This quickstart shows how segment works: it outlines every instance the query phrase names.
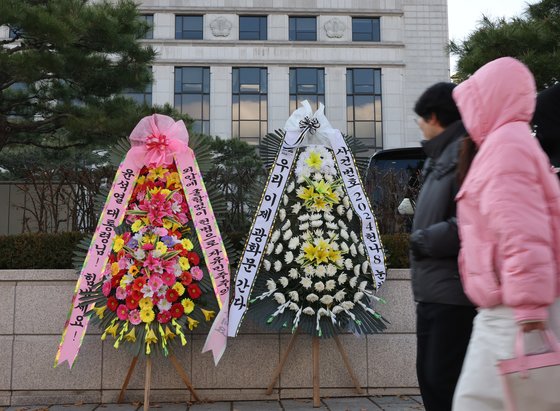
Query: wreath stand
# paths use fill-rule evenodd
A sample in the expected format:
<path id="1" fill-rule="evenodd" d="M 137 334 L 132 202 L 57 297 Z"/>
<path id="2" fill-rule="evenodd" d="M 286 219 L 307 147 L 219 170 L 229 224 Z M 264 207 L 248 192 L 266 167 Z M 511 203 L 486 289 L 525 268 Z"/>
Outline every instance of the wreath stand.
<path id="1" fill-rule="evenodd" d="M 320 356 L 320 338 L 313 335 L 312 340 L 313 386 L 313 407 L 317 408 L 321 406 L 320 399 L 320 364 L 319 360 Z M 272 394 L 273 388 L 281 373 L 290 352 L 295 344 L 295 341 L 299 333 L 299 327 L 292 335 L 287 348 L 283 354 L 278 365 L 274 371 L 272 380 L 268 386 L 266 393 L 268 395 Z M 363 394 L 363 390 L 350 364 L 348 356 L 344 348 L 337 335 L 335 334 L 333 338 L 342 357 L 345 366 L 350 376 L 358 394 Z"/>
<path id="2" fill-rule="evenodd" d="M 199 402 L 200 400 L 193 386 L 184 369 L 174 355 L 170 353 L 169 358 L 177 373 L 191 393 L 195 401 Z M 150 402 L 151 376 L 151 357 L 147 355 L 146 362 L 144 395 L 144 405 L 143 410 L 148 411 Z M 128 385 L 138 360 L 138 354 L 132 360 L 118 397 L 117 403 L 122 403 Z"/>

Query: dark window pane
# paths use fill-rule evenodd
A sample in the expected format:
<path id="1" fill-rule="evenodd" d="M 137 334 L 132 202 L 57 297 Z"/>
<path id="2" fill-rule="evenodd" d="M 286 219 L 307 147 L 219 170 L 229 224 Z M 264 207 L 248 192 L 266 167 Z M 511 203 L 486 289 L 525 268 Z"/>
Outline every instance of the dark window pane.
<path id="1" fill-rule="evenodd" d="M 375 69 L 374 72 L 374 78 L 375 94 L 381 94 L 381 70 L 379 69 Z"/>
<path id="2" fill-rule="evenodd" d="M 352 37 L 353 41 L 380 41 L 380 22 L 379 18 L 352 18 Z"/>
<path id="3" fill-rule="evenodd" d="M 374 69 L 354 69 L 353 78 L 354 76 L 354 93 L 359 94 L 374 94 Z"/>
<path id="4" fill-rule="evenodd" d="M 266 92 L 267 72 L 267 68 L 260 68 L 245 67 L 241 68 L 234 68 L 232 72 L 237 73 L 238 81 L 238 87 L 233 88 L 232 105 L 232 126 L 233 130 L 232 137 L 239 138 L 251 143 L 258 143 L 261 137 L 266 134 L 261 134 L 261 130 L 266 130 L 267 118 L 267 96 Z"/>
<path id="5" fill-rule="evenodd" d="M 203 39 L 203 16 L 197 16 L 176 16 L 176 20 L 175 39 Z"/>
<path id="6" fill-rule="evenodd" d="M 210 93 L 210 69 L 208 68 L 204 68 L 203 71 L 203 92 L 206 93 Z"/>
<path id="7" fill-rule="evenodd" d="M 192 131 L 199 132 L 204 131 L 205 124 L 209 119 L 210 95 L 204 90 L 209 90 L 209 68 L 201 67 L 175 67 L 175 107 L 182 113 L 186 113 L 197 121 Z"/>
<path id="8" fill-rule="evenodd" d="M 315 41 L 317 38 L 316 17 L 289 17 L 289 41 Z"/>
<path id="9" fill-rule="evenodd" d="M 267 16 L 239 16 L 239 40 L 267 40 Z"/>
<path id="10" fill-rule="evenodd" d="M 374 98 L 371 94 L 371 96 L 359 95 L 354 96 L 354 102 L 355 120 L 361 120 L 374 121 Z"/>
<path id="11" fill-rule="evenodd" d="M 379 96 L 375 96 L 375 120 L 377 121 L 381 121 L 382 117 L 382 112 L 381 97 Z"/>
<path id="12" fill-rule="evenodd" d="M 140 18 L 146 22 L 150 27 L 150 28 L 146 33 L 144 36 L 144 39 L 153 39 L 153 30 L 154 20 L 154 16 L 150 14 L 151 15 L 141 15 Z"/>
<path id="13" fill-rule="evenodd" d="M 267 69 L 261 69 L 260 74 L 260 92 L 263 93 L 267 93 L 267 88 L 268 90 L 267 83 Z"/>
<path id="14" fill-rule="evenodd" d="M 232 120 L 234 121 L 239 120 L 239 108 L 240 110 L 239 103 L 239 95 L 234 93 L 232 96 Z"/>
<path id="15" fill-rule="evenodd" d="M 349 95 L 351 96 L 347 96 L 347 120 L 349 121 L 353 121 L 354 119 L 354 109 L 353 96 Z"/>
<path id="16" fill-rule="evenodd" d="M 233 68 L 232 73 L 232 93 L 239 93 L 239 69 L 237 68 Z"/>
<path id="17" fill-rule="evenodd" d="M 381 126 L 382 122 L 381 101 L 380 88 L 376 83 L 380 82 L 381 73 L 381 69 L 368 69 L 361 68 L 357 69 L 347 69 L 347 110 L 348 132 L 355 137 L 363 140 L 369 147 L 382 148 L 382 141 Z"/>

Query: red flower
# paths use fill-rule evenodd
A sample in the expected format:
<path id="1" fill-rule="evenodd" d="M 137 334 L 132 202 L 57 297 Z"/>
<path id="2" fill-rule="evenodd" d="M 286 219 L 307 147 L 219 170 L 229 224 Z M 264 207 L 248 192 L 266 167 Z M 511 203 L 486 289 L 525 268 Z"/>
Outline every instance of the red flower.
<path id="1" fill-rule="evenodd" d="M 157 316 L 157 321 L 162 324 L 168 323 L 171 320 L 172 316 L 170 312 L 168 311 L 161 311 Z"/>
<path id="2" fill-rule="evenodd" d="M 189 286 L 188 284 L 187 290 L 189 295 L 192 299 L 196 299 L 200 297 L 201 296 L 201 292 L 200 287 L 196 284 L 190 284 Z"/>
<path id="3" fill-rule="evenodd" d="M 124 321 L 128 319 L 129 310 L 124 304 L 120 304 L 117 309 L 117 317 L 120 319 L 118 320 Z"/>
<path id="4" fill-rule="evenodd" d="M 120 282 L 123 276 L 120 272 L 118 275 L 111 277 L 111 287 L 113 288 L 117 288 L 120 284 Z"/>
<path id="5" fill-rule="evenodd" d="M 112 296 L 108 298 L 107 302 L 107 306 L 109 309 L 110 310 L 114 312 L 116 311 L 119 305 L 119 303 L 117 299 L 113 296 Z"/>
<path id="6" fill-rule="evenodd" d="M 173 304 L 170 310 L 170 313 L 173 318 L 180 318 L 184 313 L 184 308 L 181 303 L 176 303 L 174 304 Z"/>
<path id="7" fill-rule="evenodd" d="M 166 293 L 166 297 L 167 301 L 171 302 L 175 302 L 179 297 L 179 295 L 176 290 L 175 290 L 171 288 L 169 289 L 168 289 Z"/>
<path id="8" fill-rule="evenodd" d="M 192 251 L 188 253 L 188 259 L 191 265 L 195 266 L 199 265 L 200 261 L 200 258 L 196 252 L 192 252 Z"/>
<path id="9" fill-rule="evenodd" d="M 183 285 L 186 286 L 190 285 L 192 282 L 192 276 L 189 271 L 184 271 L 180 277 L 180 279 Z"/>
<path id="10" fill-rule="evenodd" d="M 176 278 L 172 273 L 168 272 L 164 272 L 161 276 L 161 278 L 164 284 L 170 287 L 174 285 L 176 281 Z"/>
<path id="11" fill-rule="evenodd" d="M 140 298 L 138 298 L 132 294 L 126 297 L 126 305 L 129 310 L 132 310 L 137 308 L 138 307 Z"/>
<path id="12" fill-rule="evenodd" d="M 140 291 L 146 284 L 146 279 L 143 275 L 142 277 L 137 277 L 134 281 L 133 286 L 133 290 Z"/>

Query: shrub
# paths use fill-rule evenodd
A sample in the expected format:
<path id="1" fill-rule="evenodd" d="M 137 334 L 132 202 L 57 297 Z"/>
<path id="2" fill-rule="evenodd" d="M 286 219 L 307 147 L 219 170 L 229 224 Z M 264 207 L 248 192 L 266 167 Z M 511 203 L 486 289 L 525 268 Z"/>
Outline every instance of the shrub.
<path id="1" fill-rule="evenodd" d="M 381 236 L 383 245 L 386 251 L 386 260 L 388 268 L 409 268 L 409 234 L 403 233 L 398 233 L 396 234 L 386 234 Z"/>

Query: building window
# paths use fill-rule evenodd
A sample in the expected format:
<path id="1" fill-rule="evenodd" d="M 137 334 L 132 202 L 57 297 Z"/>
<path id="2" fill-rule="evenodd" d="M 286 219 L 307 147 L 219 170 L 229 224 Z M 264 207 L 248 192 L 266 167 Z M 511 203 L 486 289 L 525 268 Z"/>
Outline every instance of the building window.
<path id="1" fill-rule="evenodd" d="M 239 40 L 267 40 L 267 16 L 239 16 Z"/>
<path id="2" fill-rule="evenodd" d="M 129 89 L 125 89 L 122 94 L 127 97 L 135 101 L 137 104 L 142 105 L 152 106 L 152 83 L 150 82 L 144 89 L 140 91 Z"/>
<path id="3" fill-rule="evenodd" d="M 317 41 L 316 17 L 289 17 L 289 41 Z"/>
<path id="4" fill-rule="evenodd" d="M 324 68 L 290 68 L 290 112 L 292 112 L 298 108 L 300 103 L 305 100 L 308 100 L 314 111 L 318 109 L 319 103 L 324 104 L 325 100 L 324 73 Z"/>
<path id="5" fill-rule="evenodd" d="M 194 121 L 192 128 L 194 132 L 209 134 L 210 130 L 210 69 L 207 67 L 175 67 L 175 87 L 174 102 L 175 108 L 181 112 L 189 115 Z"/>
<path id="6" fill-rule="evenodd" d="M 352 18 L 352 41 L 363 41 L 380 42 L 380 18 Z"/>
<path id="7" fill-rule="evenodd" d="M 175 17 L 175 39 L 182 39 L 199 40 L 203 39 L 203 15 L 179 15 Z"/>
<path id="8" fill-rule="evenodd" d="M 267 119 L 268 115 L 267 98 L 267 68 L 233 68 L 232 95 L 232 134 L 233 138 L 239 138 L 251 144 L 256 144 L 260 143 L 260 138 L 264 137 L 267 133 Z"/>
<path id="9" fill-rule="evenodd" d="M 347 126 L 348 134 L 360 139 L 369 147 L 379 149 L 383 148 L 382 123 L 381 74 L 381 69 L 359 68 L 347 69 Z"/>
<path id="10" fill-rule="evenodd" d="M 141 20 L 145 22 L 150 27 L 148 31 L 146 33 L 143 38 L 146 39 L 153 39 L 154 14 L 148 14 L 147 15 L 143 15 L 139 16 Z"/>

